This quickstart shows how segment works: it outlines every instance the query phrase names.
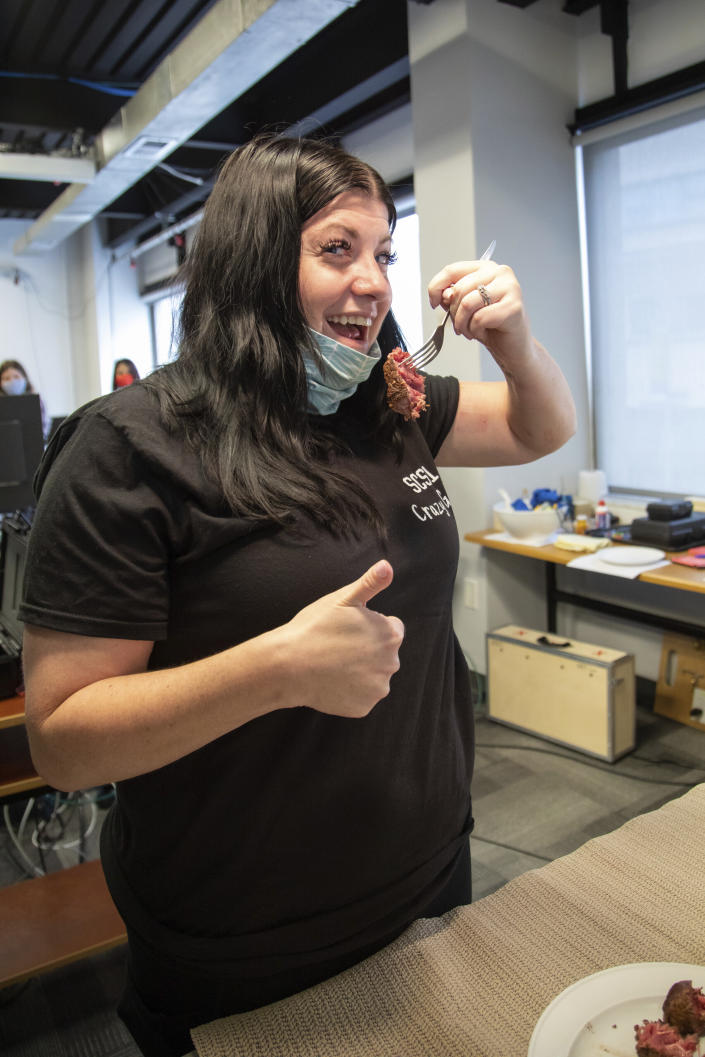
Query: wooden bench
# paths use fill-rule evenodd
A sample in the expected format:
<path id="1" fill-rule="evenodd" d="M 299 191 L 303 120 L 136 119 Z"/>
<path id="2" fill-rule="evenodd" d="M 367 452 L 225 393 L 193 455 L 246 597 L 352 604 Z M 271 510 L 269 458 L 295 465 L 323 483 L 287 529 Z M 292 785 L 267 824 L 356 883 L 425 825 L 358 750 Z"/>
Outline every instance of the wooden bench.
<path id="1" fill-rule="evenodd" d="M 33 879 L 16 883 L 0 889 L 0 987 L 4 987 L 85 957 L 111 949 L 126 941 L 125 926 L 109 894 L 100 862 L 96 860 Z"/>

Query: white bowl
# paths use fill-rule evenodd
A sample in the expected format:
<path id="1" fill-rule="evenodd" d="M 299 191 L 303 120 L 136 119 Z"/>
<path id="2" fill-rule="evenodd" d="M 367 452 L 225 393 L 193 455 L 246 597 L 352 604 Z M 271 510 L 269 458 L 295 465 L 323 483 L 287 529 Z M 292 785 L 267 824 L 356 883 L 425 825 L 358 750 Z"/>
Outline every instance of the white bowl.
<path id="1" fill-rule="evenodd" d="M 516 539 L 522 539 L 545 538 L 558 529 L 560 525 L 558 514 L 555 509 L 516 510 L 512 508 L 507 509 L 502 501 L 494 505 L 493 509 L 504 530 Z"/>

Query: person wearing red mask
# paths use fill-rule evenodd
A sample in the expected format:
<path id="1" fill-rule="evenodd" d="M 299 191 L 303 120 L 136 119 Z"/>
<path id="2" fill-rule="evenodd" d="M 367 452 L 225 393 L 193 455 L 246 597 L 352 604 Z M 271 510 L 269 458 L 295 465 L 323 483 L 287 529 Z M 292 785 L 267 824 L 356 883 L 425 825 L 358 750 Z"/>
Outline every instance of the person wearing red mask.
<path id="1" fill-rule="evenodd" d="M 132 384 L 141 378 L 133 361 L 129 359 L 121 359 L 115 363 L 112 389 L 115 390 Z"/>

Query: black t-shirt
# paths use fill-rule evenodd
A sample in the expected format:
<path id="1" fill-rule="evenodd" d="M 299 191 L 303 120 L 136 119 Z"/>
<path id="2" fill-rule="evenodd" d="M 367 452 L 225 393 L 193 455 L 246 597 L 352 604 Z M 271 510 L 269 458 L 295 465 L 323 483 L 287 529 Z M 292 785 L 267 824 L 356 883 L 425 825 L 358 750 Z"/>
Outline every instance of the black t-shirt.
<path id="1" fill-rule="evenodd" d="M 458 529 L 434 459 L 455 417 L 458 381 L 430 376 L 426 384 L 430 410 L 405 428 L 402 463 L 388 449 L 364 439 L 353 401 L 346 401 L 329 422 L 352 451 L 334 456 L 361 480 L 384 519 L 389 537 L 384 547 L 371 530 L 345 542 L 310 524 L 299 523 L 297 533 L 230 514 L 193 453 L 162 426 L 154 394 L 140 383 L 88 404 L 64 423 L 48 449 L 37 480 L 40 497 L 29 542 L 22 621 L 81 635 L 155 640 L 150 668 L 174 667 L 215 653 L 288 621 L 306 604 L 356 579 L 381 556 L 395 569 L 393 583 L 369 604 L 404 621 L 405 637 L 390 692 L 365 719 L 350 720 L 303 708 L 270 712 L 163 768 L 119 783 L 117 800 L 103 827 L 102 856 L 110 889 L 126 922 L 144 938 L 183 958 L 241 964 L 244 971 L 263 972 L 336 956 L 376 941 L 411 922 L 443 886 L 470 826 L 469 789 L 473 756 L 472 709 L 467 668 L 452 629 L 451 604 L 458 557 Z"/>

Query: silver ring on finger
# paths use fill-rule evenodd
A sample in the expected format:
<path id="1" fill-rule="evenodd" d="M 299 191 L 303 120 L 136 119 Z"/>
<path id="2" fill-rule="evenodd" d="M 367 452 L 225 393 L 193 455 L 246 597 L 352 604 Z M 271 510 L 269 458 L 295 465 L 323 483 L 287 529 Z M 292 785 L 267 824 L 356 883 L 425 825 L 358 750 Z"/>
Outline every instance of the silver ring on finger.
<path id="1" fill-rule="evenodd" d="M 484 307 L 490 306 L 493 302 L 492 298 L 488 292 L 485 286 L 481 284 L 478 286 L 477 290 L 482 300 Z"/>

